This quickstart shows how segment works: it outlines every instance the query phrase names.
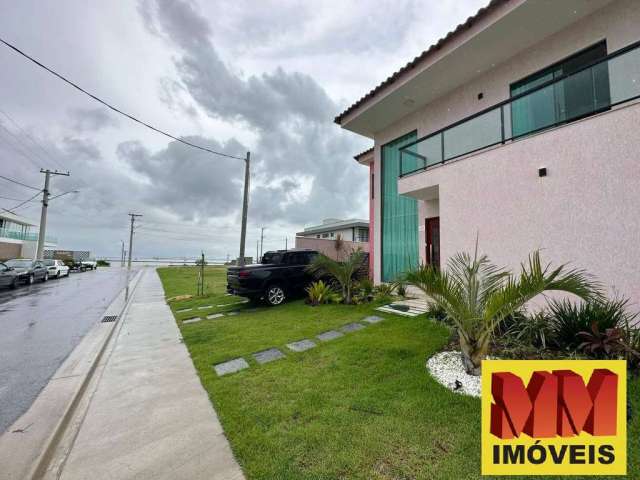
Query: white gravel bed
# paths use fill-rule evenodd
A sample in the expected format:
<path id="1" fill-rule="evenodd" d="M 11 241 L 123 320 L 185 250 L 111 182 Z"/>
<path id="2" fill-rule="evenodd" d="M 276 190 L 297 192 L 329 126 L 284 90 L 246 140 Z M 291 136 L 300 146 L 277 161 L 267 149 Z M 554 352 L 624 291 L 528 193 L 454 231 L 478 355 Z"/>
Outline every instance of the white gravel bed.
<path id="1" fill-rule="evenodd" d="M 463 366 L 460 356 L 460 352 L 454 351 L 445 351 L 436 354 L 427 360 L 427 369 L 432 376 L 440 383 L 456 393 L 478 397 L 481 395 L 481 376 L 476 376 L 468 375 Z"/>

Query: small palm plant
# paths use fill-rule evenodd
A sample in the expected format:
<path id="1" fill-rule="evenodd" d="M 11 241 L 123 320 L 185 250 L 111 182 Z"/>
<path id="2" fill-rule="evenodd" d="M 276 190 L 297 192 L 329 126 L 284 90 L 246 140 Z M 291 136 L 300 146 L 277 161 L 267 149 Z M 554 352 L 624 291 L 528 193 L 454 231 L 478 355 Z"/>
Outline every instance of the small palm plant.
<path id="1" fill-rule="evenodd" d="M 364 256 L 362 250 L 357 250 L 350 255 L 345 261 L 336 261 L 322 254 L 318 255 L 312 263 L 307 267 L 310 272 L 322 276 L 327 275 L 334 279 L 340 286 L 344 303 L 349 304 L 353 303 L 353 292 L 357 271 L 361 268 Z"/>
<path id="2" fill-rule="evenodd" d="M 566 264 L 551 270 L 550 265 L 543 267 L 537 251 L 529 255 L 528 264 L 522 264 L 520 276 L 516 276 L 492 264 L 486 255 L 478 257 L 477 250 L 473 257 L 467 253 L 459 253 L 449 260 L 446 271 L 437 269 L 429 265 L 423 265 L 406 275 L 407 281 L 423 291 L 434 304 L 446 312 L 447 317 L 456 327 L 459 332 L 462 362 L 468 374 L 480 376 L 482 359 L 487 355 L 493 333 L 503 319 L 519 309 L 536 296 L 547 291 L 561 291 L 574 294 L 585 300 L 600 297 L 600 288 L 598 283 L 594 281 L 582 270 L 566 270 Z"/>
<path id="3" fill-rule="evenodd" d="M 308 300 L 311 305 L 316 306 L 328 303 L 332 300 L 332 296 L 334 295 L 334 290 L 322 280 L 318 280 L 320 281 L 314 282 L 305 289 L 308 295 Z"/>

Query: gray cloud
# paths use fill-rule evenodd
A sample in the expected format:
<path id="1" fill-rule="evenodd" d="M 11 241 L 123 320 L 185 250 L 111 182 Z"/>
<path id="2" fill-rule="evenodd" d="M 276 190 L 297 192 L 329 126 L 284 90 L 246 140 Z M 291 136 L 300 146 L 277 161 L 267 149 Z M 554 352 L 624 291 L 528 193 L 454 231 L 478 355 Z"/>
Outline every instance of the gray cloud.
<path id="1" fill-rule="evenodd" d="M 256 162 L 254 174 L 258 181 L 252 193 L 251 214 L 256 221 L 283 221 L 293 224 L 310 223 L 326 215 L 339 216 L 352 215 L 354 209 L 360 212 L 366 204 L 366 172 L 351 159 L 351 155 L 366 143 L 339 130 L 330 120 L 339 108 L 311 76 L 296 72 L 288 72 L 279 66 L 273 72 L 244 78 L 230 70 L 221 59 L 211 41 L 211 29 L 192 4 L 184 1 L 148 0 L 140 4 L 143 19 L 148 22 L 150 31 L 165 38 L 180 51 L 180 56 L 175 59 L 175 66 L 186 89 L 205 112 L 212 117 L 246 125 L 258 134 L 255 156 Z M 299 185 L 301 190 L 291 195 L 294 185 Z"/>
<path id="2" fill-rule="evenodd" d="M 192 149 L 177 142 L 171 142 L 166 149 L 152 153 L 138 141 L 122 142 L 117 149 L 118 156 L 144 178 L 147 187 L 142 190 L 142 200 L 147 204 L 162 208 L 184 220 L 195 221 L 204 218 L 224 217 L 238 210 L 241 200 L 244 162 L 238 160 L 213 156 L 206 152 Z M 241 155 L 246 149 L 234 139 L 223 145 L 205 138 L 195 136 L 184 138 L 189 141 L 219 151 L 233 155 Z"/>
<path id="3" fill-rule="evenodd" d="M 445 0 L 433 3 L 422 0 L 322 1 L 241 0 L 191 1 L 144 0 L 115 7 L 109 2 L 23 0 L 8 3 L 0 18 L 0 30 L 18 46 L 112 103 L 159 127 L 215 148 L 241 155 L 250 147 L 253 161 L 248 245 L 254 244 L 261 225 L 268 226 L 266 249 L 284 246 L 283 237 L 325 217 L 367 216 L 367 172 L 350 157 L 370 143 L 338 128 L 331 120 L 336 113 L 475 11 L 485 0 Z M 52 179 L 52 192 L 79 189 L 80 193 L 53 200 L 49 213 L 50 234 L 60 237 L 62 248 L 88 248 L 100 254 L 118 255 L 120 239 L 128 237 L 128 211 L 144 213 L 138 246 L 141 255 L 193 255 L 203 249 L 214 255 L 237 254 L 243 162 L 226 161 L 170 141 L 109 112 L 7 49 L 0 48 L 3 88 L 0 93 L 1 107 L 44 147 L 39 149 L 8 118 L 0 118 L 1 125 L 14 133 L 15 137 L 0 128 L 0 162 L 2 174 L 41 187 L 40 167 L 71 170 L 71 176 Z M 1 194 L 22 200 L 36 192 L 0 180 Z M 37 221 L 40 205 L 35 201 L 19 211 Z M 0 199 L 0 207 L 13 207 L 17 202 Z"/>
<path id="4" fill-rule="evenodd" d="M 82 108 L 72 109 L 70 113 L 73 128 L 80 132 L 95 132 L 107 127 L 114 127 L 119 124 L 118 120 L 113 113 L 109 112 L 106 108 L 100 107 L 95 108 Z"/>

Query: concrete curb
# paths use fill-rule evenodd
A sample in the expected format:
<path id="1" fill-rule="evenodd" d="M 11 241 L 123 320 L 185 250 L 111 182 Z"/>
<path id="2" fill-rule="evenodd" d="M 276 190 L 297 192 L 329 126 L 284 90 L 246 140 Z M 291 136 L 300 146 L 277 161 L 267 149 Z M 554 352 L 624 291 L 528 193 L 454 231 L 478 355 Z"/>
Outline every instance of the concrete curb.
<path id="1" fill-rule="evenodd" d="M 103 316 L 118 315 L 118 321 L 111 323 L 97 323 L 87 334 L 60 367 L 26 413 L 17 420 L 0 438 L 0 463 L 4 466 L 0 475 L 0 479 L 40 479 L 45 475 L 49 464 L 89 384 L 116 329 L 122 322 L 122 317 L 131 302 L 136 287 L 144 271 L 140 269 L 104 312 Z"/>

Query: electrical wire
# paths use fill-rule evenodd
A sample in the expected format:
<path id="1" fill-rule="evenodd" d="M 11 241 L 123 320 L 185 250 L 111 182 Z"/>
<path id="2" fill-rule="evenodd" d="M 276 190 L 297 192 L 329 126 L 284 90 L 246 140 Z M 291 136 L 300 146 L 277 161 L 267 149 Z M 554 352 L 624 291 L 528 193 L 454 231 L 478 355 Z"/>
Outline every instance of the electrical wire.
<path id="1" fill-rule="evenodd" d="M 1 175 L 0 174 L 0 178 L 4 179 L 5 180 L 22 186 L 33 190 L 37 190 L 39 192 L 43 191 L 39 188 L 31 186 L 5 176 Z"/>
<path id="2" fill-rule="evenodd" d="M 123 111 L 84 89 L 72 81 L 48 67 L 10 43 L 0 37 L 0 42 L 32 62 L 84 94 L 115 112 L 130 119 L 131 120 L 167 137 L 186 145 L 215 155 L 244 161 L 246 158 L 231 155 L 215 151 L 206 147 L 201 146 L 180 138 L 165 131 L 151 125 L 139 119 L 134 116 Z"/>
<path id="3" fill-rule="evenodd" d="M 9 142 L 6 143 L 15 150 L 19 154 L 25 158 L 36 168 L 41 168 L 41 165 L 36 164 L 36 160 L 23 150 L 25 147 L 21 143 L 20 139 L 13 132 L 8 129 L 0 122 L 0 128 L 10 135 L 14 140 L 16 144 Z"/>
<path id="4" fill-rule="evenodd" d="M 42 191 L 39 191 L 33 196 L 12 208 L 10 209 L 4 209 L 11 212 L 13 210 L 15 210 L 30 202 L 36 198 L 41 192 Z"/>
<path id="5" fill-rule="evenodd" d="M 46 157 L 41 157 L 39 153 L 36 156 L 41 160 L 47 162 L 50 157 L 57 166 L 64 170 L 65 170 L 64 166 L 54 157 L 51 157 L 50 153 L 37 141 L 10 115 L 4 110 L 0 109 L 0 113 L 4 115 L 22 134 L 30 140 L 32 144 L 39 148 L 40 152 L 41 150 Z M 29 148 L 32 153 L 35 153 L 35 151 Z M 25 147 L 27 146 L 20 141 Z"/>
<path id="6" fill-rule="evenodd" d="M 21 202 L 24 199 L 20 199 L 12 197 L 0 196 L 0 199 L 15 201 Z"/>

